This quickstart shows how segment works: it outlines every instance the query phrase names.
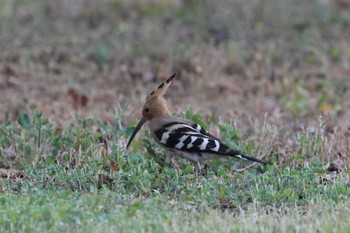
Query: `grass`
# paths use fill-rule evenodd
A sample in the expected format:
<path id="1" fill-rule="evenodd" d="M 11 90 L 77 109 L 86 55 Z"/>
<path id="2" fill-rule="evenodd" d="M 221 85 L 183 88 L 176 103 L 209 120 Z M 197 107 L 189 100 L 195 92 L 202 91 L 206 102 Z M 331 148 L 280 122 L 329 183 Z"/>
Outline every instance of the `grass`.
<path id="1" fill-rule="evenodd" d="M 348 232 L 350 215 L 349 132 L 350 87 L 349 78 L 349 7 L 341 1 L 286 1 L 272 0 L 256 1 L 228 0 L 212 1 L 106 0 L 61 1 L 57 0 L 43 1 L 2 0 L 0 6 L 0 110 L 0 232 Z M 142 131 L 127 152 L 125 147 L 138 118 L 140 105 L 149 92 L 174 71 L 178 75 L 168 93 L 167 99 L 173 115 L 193 120 L 224 140 L 227 144 L 252 156 L 271 160 L 273 164 L 262 167 L 233 159 L 223 159 L 206 163 L 203 176 L 195 177 L 192 164 L 181 159 L 179 170 L 164 164 L 165 152 L 156 145 L 147 130 Z"/>
<path id="2" fill-rule="evenodd" d="M 1 127 L 2 154 L 13 152 L 18 155 L 16 167 L 23 169 L 26 178 L 14 177 L 0 180 L 0 202 L 3 207 L 0 212 L 0 231 L 15 232 L 56 232 L 60 231 L 75 232 L 206 232 L 292 232 L 296 231 L 345 232 L 349 224 L 346 219 L 350 217 L 350 204 L 349 173 L 329 173 L 317 162 L 311 163 L 306 167 L 300 168 L 280 167 L 275 164 L 266 166 L 262 169 L 249 169 L 239 173 L 231 171 L 237 165 L 235 160 L 221 160 L 208 164 L 205 175 L 196 178 L 191 165 L 183 160 L 179 170 L 157 163 L 155 158 L 143 149 L 150 143 L 154 146 L 148 133 L 144 134 L 142 141 L 138 140 L 133 146 L 133 153 L 125 153 L 123 147 L 133 128 L 124 128 L 121 123 L 123 114 L 117 111 L 115 127 L 92 119 L 77 119 L 77 126 L 59 131 L 34 110 L 27 114 L 21 114 L 17 124 L 8 124 Z M 184 115 L 208 127 L 209 122 L 189 109 Z M 220 126 L 224 139 L 233 129 L 233 125 L 226 123 Z M 3 164 L 12 163 L 1 158 Z M 110 138 L 105 145 L 103 138 Z"/>
<path id="3" fill-rule="evenodd" d="M 60 231 L 77 232 L 111 232 L 115 231 L 130 232 L 261 232 L 277 231 L 282 232 L 291 232 L 295 231 L 308 232 L 318 231 L 323 232 L 345 232 L 349 225 L 347 220 L 349 216 L 349 206 L 339 205 L 329 202 L 320 204 L 316 201 L 302 207 L 285 207 L 265 206 L 255 203 L 251 204 L 244 209 L 239 209 L 236 213 L 220 212 L 210 209 L 199 209 L 194 204 L 165 199 L 159 196 L 146 199 L 122 197 L 116 192 L 106 191 L 99 193 L 78 194 L 65 191 L 53 192 L 34 192 L 33 195 L 13 196 L 5 201 L 3 197 L 1 202 L 7 206 L 1 210 L 1 217 L 2 229 L 17 231 L 48 231 L 56 232 Z"/>

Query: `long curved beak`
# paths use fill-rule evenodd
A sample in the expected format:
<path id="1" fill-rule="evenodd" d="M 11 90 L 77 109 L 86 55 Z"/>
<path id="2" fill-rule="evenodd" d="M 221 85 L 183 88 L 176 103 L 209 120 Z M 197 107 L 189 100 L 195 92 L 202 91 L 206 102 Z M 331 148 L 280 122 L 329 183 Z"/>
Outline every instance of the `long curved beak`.
<path id="1" fill-rule="evenodd" d="M 128 149 L 129 146 L 136 135 L 142 126 L 147 120 L 148 119 L 142 118 L 137 125 L 132 134 L 128 142 L 126 149 Z"/>

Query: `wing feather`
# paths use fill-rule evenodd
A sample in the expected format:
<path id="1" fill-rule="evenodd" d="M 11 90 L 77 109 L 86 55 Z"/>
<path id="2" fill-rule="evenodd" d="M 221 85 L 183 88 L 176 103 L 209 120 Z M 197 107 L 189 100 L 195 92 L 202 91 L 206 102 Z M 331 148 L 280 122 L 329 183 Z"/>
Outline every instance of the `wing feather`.
<path id="1" fill-rule="evenodd" d="M 209 137 L 215 139 L 223 144 L 225 143 L 220 139 L 211 134 L 200 126 L 199 124 L 192 122 L 191 127 L 195 129 L 197 131 L 204 135 Z"/>
<path id="2" fill-rule="evenodd" d="M 218 139 L 207 132 L 198 125 L 194 123 L 190 125 L 180 122 L 171 122 L 164 125 L 162 128 L 155 131 L 155 135 L 162 145 L 167 148 L 171 149 L 175 149 L 188 152 L 199 153 L 227 154 L 231 149 L 227 146 L 219 139 Z M 161 140 L 165 138 L 168 140 Z"/>

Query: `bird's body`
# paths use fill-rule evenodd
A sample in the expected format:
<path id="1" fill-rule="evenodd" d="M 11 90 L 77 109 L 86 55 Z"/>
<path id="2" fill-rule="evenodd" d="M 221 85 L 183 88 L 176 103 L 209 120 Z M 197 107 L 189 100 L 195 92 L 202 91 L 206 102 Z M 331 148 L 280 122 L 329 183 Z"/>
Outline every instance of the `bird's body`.
<path id="1" fill-rule="evenodd" d="M 154 91 L 147 97 L 146 102 L 143 107 L 143 116 L 133 133 L 128 143 L 127 147 L 128 147 L 136 134 L 143 124 L 148 120 L 150 121 L 149 126 L 152 136 L 158 144 L 169 152 L 166 162 L 170 162 L 173 156 L 179 156 L 192 162 L 199 173 L 201 169 L 200 162 L 208 160 L 226 157 L 234 157 L 264 164 L 265 162 L 261 160 L 243 155 L 241 152 L 234 150 L 229 147 L 222 141 L 205 130 L 199 125 L 191 121 L 170 116 L 168 110 L 164 97 L 166 91 L 175 75 L 175 74 L 164 82 Z"/>

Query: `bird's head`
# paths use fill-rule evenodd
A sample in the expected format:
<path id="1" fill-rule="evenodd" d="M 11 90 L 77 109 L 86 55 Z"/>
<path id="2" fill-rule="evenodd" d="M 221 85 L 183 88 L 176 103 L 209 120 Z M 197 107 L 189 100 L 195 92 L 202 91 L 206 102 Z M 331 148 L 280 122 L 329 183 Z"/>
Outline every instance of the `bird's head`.
<path id="1" fill-rule="evenodd" d="M 142 117 L 141 119 L 134 130 L 128 142 L 127 147 L 128 148 L 132 141 L 135 136 L 145 122 L 154 118 L 161 117 L 165 117 L 169 115 L 168 110 L 168 108 L 166 102 L 164 98 L 164 95 L 171 84 L 174 77 L 175 77 L 176 73 L 175 72 L 172 76 L 162 83 L 153 91 L 149 94 L 144 105 L 143 104 L 142 113 Z"/>

